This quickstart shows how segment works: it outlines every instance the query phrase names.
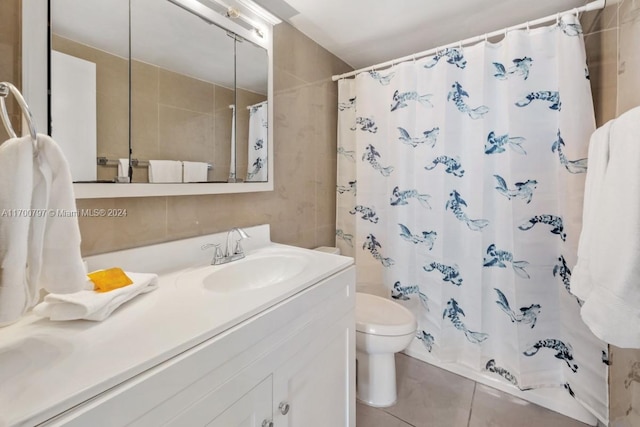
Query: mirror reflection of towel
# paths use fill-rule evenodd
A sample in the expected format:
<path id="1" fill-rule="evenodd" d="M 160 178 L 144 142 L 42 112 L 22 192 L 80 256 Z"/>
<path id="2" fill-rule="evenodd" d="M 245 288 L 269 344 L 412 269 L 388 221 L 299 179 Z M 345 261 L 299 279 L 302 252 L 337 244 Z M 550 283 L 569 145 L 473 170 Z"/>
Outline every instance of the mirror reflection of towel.
<path id="1" fill-rule="evenodd" d="M 160 160 L 149 160 L 148 174 L 149 182 L 152 183 L 171 183 L 182 182 L 182 161 Z"/>
<path id="2" fill-rule="evenodd" d="M 204 162 L 199 162 L 183 161 L 183 182 L 208 182 L 208 164 Z"/>
<path id="3" fill-rule="evenodd" d="M 128 170 L 129 172 L 129 159 L 127 158 L 121 158 L 119 159 L 118 160 L 118 177 L 128 177 L 129 175 Z"/>

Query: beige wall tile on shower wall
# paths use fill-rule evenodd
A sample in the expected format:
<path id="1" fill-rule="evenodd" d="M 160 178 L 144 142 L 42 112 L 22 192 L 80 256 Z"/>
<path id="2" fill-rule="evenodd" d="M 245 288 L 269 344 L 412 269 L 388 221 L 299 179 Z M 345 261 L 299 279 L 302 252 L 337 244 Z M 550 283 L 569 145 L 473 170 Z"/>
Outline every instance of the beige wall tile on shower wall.
<path id="1" fill-rule="evenodd" d="M 618 76 L 618 107 L 617 111 L 618 115 L 623 113 L 634 107 L 640 106 L 640 1 L 636 0 L 625 0 L 620 5 L 619 13 L 620 31 L 619 36 L 620 40 L 619 53 Z"/>
<path id="2" fill-rule="evenodd" d="M 590 34 L 585 35 L 585 46 L 587 54 L 587 59 L 590 75 L 590 79 L 597 125 L 600 126 L 607 121 L 616 117 L 616 106 L 617 100 L 616 93 L 618 72 L 617 59 L 618 44 L 617 35 L 617 29 L 614 28 Z"/>

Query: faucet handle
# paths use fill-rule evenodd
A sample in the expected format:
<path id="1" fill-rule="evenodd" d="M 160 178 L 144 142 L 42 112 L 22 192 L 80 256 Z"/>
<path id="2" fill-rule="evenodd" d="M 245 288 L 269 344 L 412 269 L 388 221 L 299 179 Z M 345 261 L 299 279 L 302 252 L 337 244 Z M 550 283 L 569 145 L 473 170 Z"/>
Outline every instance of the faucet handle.
<path id="1" fill-rule="evenodd" d="M 221 245 L 219 244 L 208 243 L 201 246 L 201 250 L 205 250 L 209 248 L 214 247 L 214 260 L 219 260 L 223 258 L 224 257 L 221 249 Z"/>

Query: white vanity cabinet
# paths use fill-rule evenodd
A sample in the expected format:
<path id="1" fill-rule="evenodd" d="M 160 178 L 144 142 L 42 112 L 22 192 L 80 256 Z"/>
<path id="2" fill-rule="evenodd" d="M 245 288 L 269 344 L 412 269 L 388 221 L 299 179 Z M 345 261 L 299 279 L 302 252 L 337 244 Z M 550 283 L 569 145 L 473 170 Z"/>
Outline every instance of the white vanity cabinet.
<path id="1" fill-rule="evenodd" d="M 41 425 L 84 427 L 146 426 L 285 427 L 341 426 L 355 427 L 355 272 L 352 266 L 334 274 L 219 334 L 133 377 L 49 420 Z"/>

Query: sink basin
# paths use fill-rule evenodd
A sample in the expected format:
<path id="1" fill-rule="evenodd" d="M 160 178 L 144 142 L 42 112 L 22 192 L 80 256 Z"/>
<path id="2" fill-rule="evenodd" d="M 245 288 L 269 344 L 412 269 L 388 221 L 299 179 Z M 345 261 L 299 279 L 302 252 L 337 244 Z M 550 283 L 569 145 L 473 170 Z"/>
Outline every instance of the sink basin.
<path id="1" fill-rule="evenodd" d="M 254 290 L 276 285 L 294 278 L 302 273 L 310 264 L 309 258 L 301 255 L 292 253 L 293 254 L 269 254 L 250 256 L 244 259 L 221 266 L 204 277 L 202 281 L 204 288 L 214 292 L 227 293 Z"/>

